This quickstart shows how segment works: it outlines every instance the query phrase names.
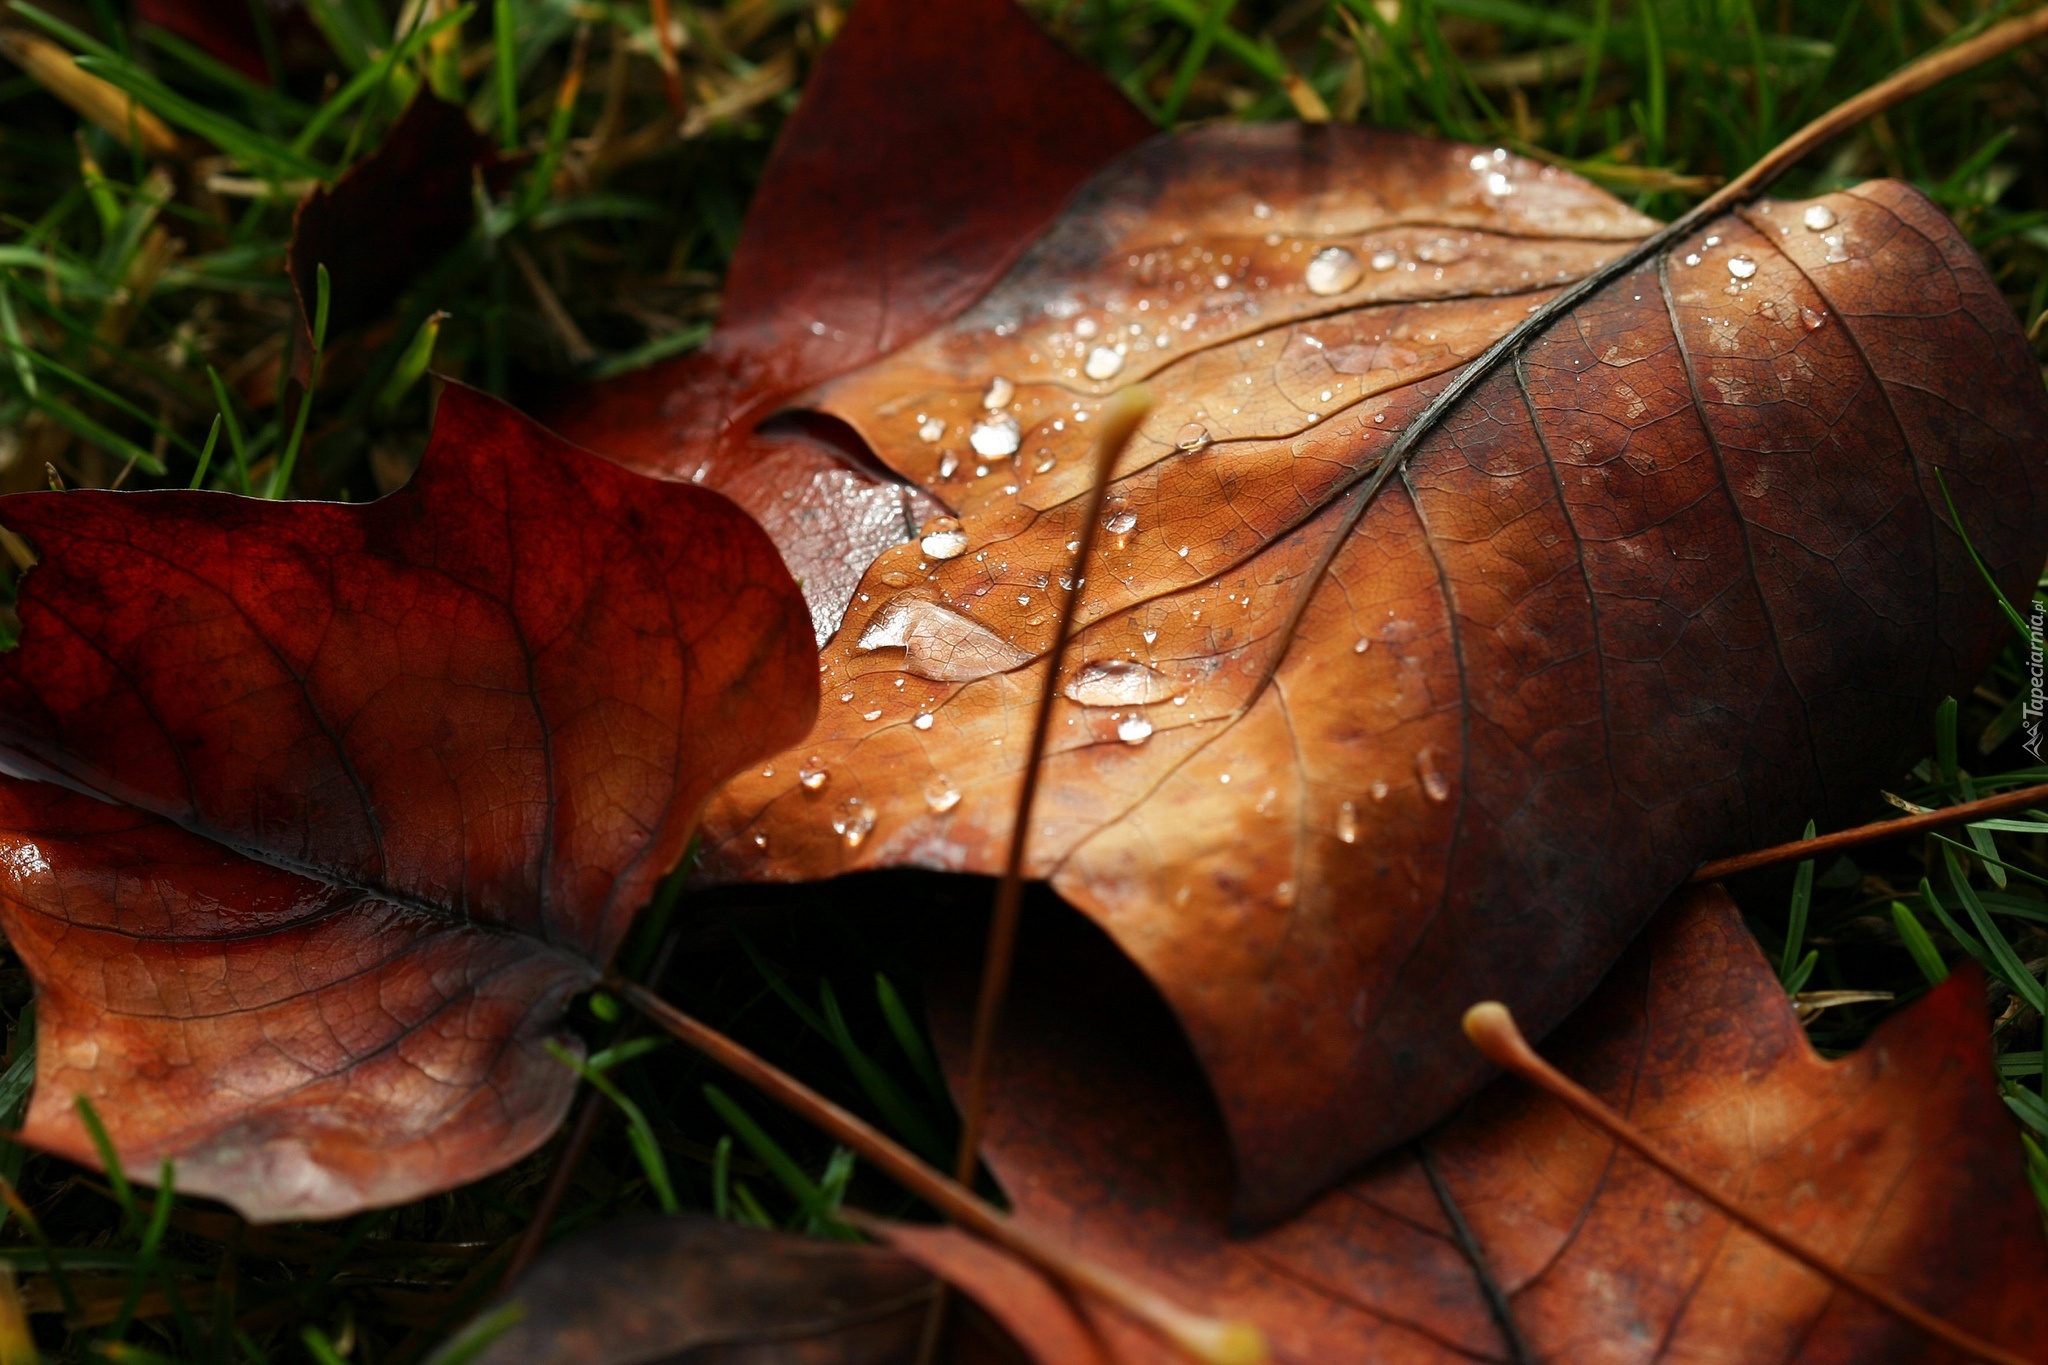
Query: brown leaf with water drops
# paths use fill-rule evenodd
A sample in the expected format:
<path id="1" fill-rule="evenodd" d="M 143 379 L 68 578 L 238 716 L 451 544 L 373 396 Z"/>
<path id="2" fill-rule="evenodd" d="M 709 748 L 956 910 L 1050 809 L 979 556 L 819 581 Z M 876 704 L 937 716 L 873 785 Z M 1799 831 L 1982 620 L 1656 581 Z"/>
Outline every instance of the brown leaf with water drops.
<path id="1" fill-rule="evenodd" d="M 994 1062 L 986 1157 L 1023 1223 L 1165 1294 L 1262 1326 L 1280 1363 L 1367 1360 L 1397 1365 L 1520 1360 L 1610 1364 L 1685 1361 L 1883 1362 L 1952 1359 L 1907 1325 L 1786 1258 L 1543 1094 L 1512 1077 L 1495 1082 L 1450 1124 L 1343 1183 L 1286 1224 L 1241 1240 L 1229 1234 L 1229 1147 L 1200 1072 L 1158 998 L 1097 932 L 1065 914 L 1030 926 L 1010 1027 Z M 1710 1181 L 1843 1265 L 1968 1330 L 2032 1358 L 2048 1330 L 2048 1248 L 1995 1085 L 1978 973 L 1967 971 L 1885 1024 L 1857 1053 L 1836 1062 L 1817 1057 L 1731 901 L 1715 886 L 1677 896 L 1545 1050 L 1557 1065 Z M 951 1068 L 964 1067 L 976 963 L 966 955 L 938 980 L 934 1027 Z M 979 1257 L 928 1235 L 902 1244 L 970 1293 L 996 1299 L 1008 1291 Z M 1083 1302 L 1080 1317 L 1125 1365 L 1180 1359 L 1112 1309 Z M 1501 1323 L 1504 1313 L 1523 1347 L 1517 1358 Z"/>
<path id="2" fill-rule="evenodd" d="M 2015 590 L 2048 549 L 2036 507 L 2048 406 L 2012 314 L 1951 225 L 1913 191 L 1880 183 L 1809 204 L 1766 203 L 1722 219 L 1613 281 L 1446 413 L 1369 507 L 1359 495 L 1380 457 L 1464 361 L 1650 225 L 1576 180 L 1489 153 L 1364 130 L 1212 129 L 1151 145 L 1106 173 L 1011 276 L 956 322 L 804 399 L 855 428 L 890 466 L 946 502 L 960 525 L 880 555 L 826 652 L 822 719 L 802 746 L 728 790 L 706 827 L 712 866 L 729 876 L 812 877 L 900 862 L 985 872 L 1001 866 L 1032 707 L 1067 576 L 1090 417 L 1114 385 L 1144 379 L 1157 407 L 1120 465 L 1063 681 L 1028 867 L 1106 926 L 1166 992 L 1216 1085 L 1238 1154 L 1245 1217 L 1279 1216 L 1350 1166 L 1435 1122 L 1482 1081 L 1483 1063 L 1442 1045 L 1464 1002 L 1499 995 L 1539 1032 L 1559 1021 L 1696 861 L 1791 833 L 1796 822 L 1860 798 L 1901 760 L 1934 700 L 1975 674 L 1998 639 L 1989 596 L 1943 517 L 1932 470 L 1942 467 L 1981 551 Z"/>
<path id="3" fill-rule="evenodd" d="M 783 465 L 732 463 L 754 441 L 825 441 L 903 480 L 861 483 L 861 507 L 923 517 L 917 537 L 853 534 L 831 517 L 763 516 L 798 575 L 859 585 L 810 598 L 825 647 L 822 718 L 808 740 L 729 787 L 707 818 L 707 866 L 723 878 L 812 878 L 890 864 L 985 872 L 1001 868 L 1046 656 L 1070 578 L 1091 419 L 1116 386 L 1144 381 L 1156 407 L 1119 465 L 1060 690 L 1026 868 L 1099 921 L 1162 988 L 1216 1088 L 1237 1158 L 1240 1215 L 1263 1222 L 1449 1113 L 1487 1074 L 1454 1030 L 1464 1003 L 1496 995 L 1539 1037 L 1579 1002 L 1660 901 L 1700 859 L 1791 836 L 1806 818 L 1847 811 L 1898 766 L 1936 700 L 1976 675 L 2002 629 L 1934 484 L 1942 469 L 1977 546 L 2010 593 L 2030 582 L 2048 548 L 2040 507 L 2048 402 L 2012 312 L 1952 224 L 1914 191 L 1892 183 L 1732 211 L 1619 274 L 1426 422 L 1428 404 L 1490 343 L 1658 226 L 1582 180 L 1499 151 L 1345 126 L 1212 126 L 1147 142 L 1104 166 L 1002 279 L 979 294 L 990 254 L 953 277 L 919 201 L 1040 163 L 1042 133 L 1008 129 L 968 90 L 951 116 L 977 130 L 977 157 L 890 182 L 910 226 L 893 246 L 917 271 L 870 285 L 865 325 L 835 329 L 791 286 L 791 256 L 737 253 L 731 295 L 749 303 L 702 367 L 647 381 L 582 440 L 730 488 L 790 478 Z M 806 110 L 807 153 L 822 139 L 866 156 L 865 112 L 921 108 L 917 83 L 857 45 Z M 1418 422 L 1412 457 L 1375 497 L 1364 496 L 1383 456 Z M 756 207 L 748 239 L 793 243 L 787 218 Z M 810 263 L 835 299 L 847 267 L 823 252 Z M 866 0 L 873 34 L 908 7 Z M 748 505 L 811 496 L 797 480 Z M 1073 85 L 1065 111 L 1105 99 Z"/>

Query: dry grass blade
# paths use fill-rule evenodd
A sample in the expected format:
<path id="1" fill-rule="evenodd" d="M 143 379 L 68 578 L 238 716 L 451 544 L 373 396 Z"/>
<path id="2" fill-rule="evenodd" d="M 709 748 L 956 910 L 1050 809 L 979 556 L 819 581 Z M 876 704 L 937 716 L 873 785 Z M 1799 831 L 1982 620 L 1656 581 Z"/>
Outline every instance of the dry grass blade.
<path id="1" fill-rule="evenodd" d="M 1550 1065 L 1526 1041 L 1505 1005 L 1492 1001 L 1475 1004 L 1464 1016 L 1464 1029 L 1471 1042 L 1490 1061 L 1537 1086 L 1630 1151 L 1759 1238 L 1844 1290 L 1870 1301 L 1970 1359 L 2001 1365 L 2028 1365 L 2024 1358 L 1974 1335 L 1921 1308 L 1883 1286 L 1842 1267 L 1801 1240 L 1774 1228 L 1768 1221 L 1718 1190 L 1711 1182 L 1665 1152 L 1626 1119 Z"/>
<path id="2" fill-rule="evenodd" d="M 1212 1365 L 1258 1365 L 1270 1358 L 1262 1332 L 1250 1323 L 1217 1319 L 1195 1313 L 1108 1268 L 1078 1256 L 1049 1239 L 1020 1226 L 960 1184 L 927 1165 L 901 1144 L 725 1035 L 686 1014 L 636 982 L 607 977 L 605 985 L 688 1046 L 737 1075 L 792 1112 L 823 1129 L 960 1226 L 1014 1254 L 1066 1286 L 1115 1307 L 1163 1337 L 1190 1358 Z"/>
<path id="3" fill-rule="evenodd" d="M 964 1184 L 972 1182 L 985 1118 L 988 1060 L 1012 966 L 1023 885 L 1025 854 L 1059 680 L 1061 658 L 1070 639 L 1113 470 L 1120 454 L 1152 408 L 1150 396 L 1141 386 L 1121 390 L 1104 409 L 1092 453 L 1092 480 L 1069 575 L 1073 584 L 1062 607 L 1039 698 L 1002 881 L 999 886 L 989 929 L 962 1110 L 962 1127 L 954 1176 Z"/>
<path id="4" fill-rule="evenodd" d="M 1811 839 L 1803 839 L 1701 864 L 1688 879 L 1693 884 L 1710 883 L 1764 867 L 1808 860 L 1826 854 L 1878 841 L 1984 819 L 2048 802 L 2048 784 L 2037 784 L 1986 798 L 1914 814 L 1901 819 L 1874 822 Z"/>
<path id="5" fill-rule="evenodd" d="M 142 107 L 126 92 L 77 66 L 73 54 L 45 37 L 17 29 L 0 30 L 0 50 L 24 70 L 35 82 L 122 143 L 137 141 L 150 156 L 170 156 L 178 150 L 177 136 L 154 112 Z"/>

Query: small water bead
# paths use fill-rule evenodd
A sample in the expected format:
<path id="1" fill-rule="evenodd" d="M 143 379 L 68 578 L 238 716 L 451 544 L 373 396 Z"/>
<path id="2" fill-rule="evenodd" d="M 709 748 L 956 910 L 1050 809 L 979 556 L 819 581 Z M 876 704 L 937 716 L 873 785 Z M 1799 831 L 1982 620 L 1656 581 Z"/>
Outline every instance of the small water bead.
<path id="1" fill-rule="evenodd" d="M 949 560 L 963 555 L 968 547 L 968 539 L 960 523 L 951 517 L 939 517 L 928 520 L 921 528 L 920 550 L 928 557 L 939 560 Z"/>
<path id="2" fill-rule="evenodd" d="M 1851 259 L 1846 249 L 1844 236 L 1840 234 L 1832 234 L 1822 237 L 1828 249 L 1824 259 L 1829 263 L 1840 263 Z"/>
<path id="3" fill-rule="evenodd" d="M 1121 721 L 1117 728 L 1118 739 L 1128 744 L 1135 745 L 1144 743 L 1154 732 L 1154 726 L 1141 715 L 1134 715 Z"/>
<path id="4" fill-rule="evenodd" d="M 1345 801 L 1340 804 L 1337 815 L 1336 834 L 1340 841 L 1348 845 L 1356 843 L 1359 833 L 1359 826 L 1356 808 L 1353 802 Z"/>
<path id="5" fill-rule="evenodd" d="M 1057 458 L 1048 455 L 1034 466 L 1034 472 L 1041 474 L 1050 473 L 1057 465 Z"/>
<path id="6" fill-rule="evenodd" d="M 1124 357 L 1115 350 L 1106 346 L 1097 346 L 1089 353 L 1083 369 L 1088 378 L 1099 381 L 1110 379 L 1120 371 L 1124 364 Z"/>
<path id="7" fill-rule="evenodd" d="M 1370 795 L 1374 801 L 1384 801 L 1391 791 L 1389 786 L 1384 780 L 1376 780 L 1370 788 Z"/>
<path id="8" fill-rule="evenodd" d="M 1440 803 L 1448 800 L 1451 794 L 1450 780 L 1437 768 L 1437 754 L 1435 748 L 1426 746 L 1417 753 L 1415 761 L 1417 773 L 1426 796 L 1432 801 Z"/>
<path id="9" fill-rule="evenodd" d="M 1011 380 L 1002 376 L 996 376 L 990 382 L 989 386 L 982 399 L 983 408 L 990 410 L 998 410 L 1008 406 L 1014 397 L 1015 387 Z"/>
<path id="10" fill-rule="evenodd" d="M 847 798 L 836 807 L 831 820 L 832 827 L 842 838 L 848 848 L 858 848 L 874 828 L 876 817 L 875 809 L 868 801 L 858 796 Z"/>
<path id="11" fill-rule="evenodd" d="M 1096 336 L 1099 330 L 1098 325 L 1093 319 L 1084 317 L 1076 321 L 1073 328 L 1074 333 L 1078 338 L 1087 339 Z"/>
<path id="12" fill-rule="evenodd" d="M 1212 438 L 1206 427 L 1196 422 L 1188 422 L 1176 433 L 1175 444 L 1178 449 L 1191 452 L 1199 450 L 1210 444 Z"/>
<path id="13" fill-rule="evenodd" d="M 798 779 L 801 786 L 810 791 L 818 791 L 826 785 L 830 775 L 819 758 L 813 756 L 799 768 Z"/>
<path id="14" fill-rule="evenodd" d="M 1362 277 L 1362 267 L 1356 254 L 1345 247 L 1332 247 L 1321 249 L 1308 263 L 1305 270 L 1304 282 L 1311 293 L 1321 296 L 1340 294 L 1354 287 Z"/>
<path id="15" fill-rule="evenodd" d="M 1136 514 L 1127 510 L 1114 511 L 1105 521 L 1103 526 L 1113 534 L 1122 535 L 1129 533 L 1137 526 L 1138 519 Z"/>
<path id="16" fill-rule="evenodd" d="M 1493 196 L 1505 196 L 1513 193 L 1515 187 L 1511 179 L 1504 173 L 1495 170 L 1486 176 L 1486 192 Z"/>
<path id="17" fill-rule="evenodd" d="M 1701 256 L 1696 253 L 1689 253 L 1684 259 L 1684 264 L 1689 267 L 1697 267 L 1701 262 Z"/>
<path id="18" fill-rule="evenodd" d="M 1212 282 L 1215 288 L 1220 290 L 1228 288 L 1232 282 L 1231 277 L 1227 274 L 1219 273 L 1213 277 Z"/>
<path id="19" fill-rule="evenodd" d="M 1148 627 L 1141 632 L 1141 637 L 1148 646 L 1156 642 L 1158 634 L 1157 629 Z"/>
<path id="20" fill-rule="evenodd" d="M 757 849 L 765 850 L 768 845 L 768 836 L 764 833 L 757 833 L 752 836 L 752 842 Z"/>
<path id="21" fill-rule="evenodd" d="M 935 443 L 943 437 L 947 429 L 947 423 L 942 419 L 934 417 L 924 420 L 922 424 L 918 429 L 918 435 L 923 442 L 930 443 Z"/>
<path id="22" fill-rule="evenodd" d="M 841 693 L 838 698 L 841 703 L 850 703 L 854 698 L 854 693 L 850 690 Z"/>
<path id="23" fill-rule="evenodd" d="M 1800 316 L 1803 325 L 1807 331 L 1817 331 L 1825 325 L 1827 318 L 1827 313 L 1809 308 L 1802 308 Z"/>
<path id="24" fill-rule="evenodd" d="M 1021 428 L 1015 417 L 1005 413 L 987 416 L 976 423 L 970 432 L 970 445 L 978 454 L 992 457 L 1013 455 L 1021 443 Z"/>
<path id="25" fill-rule="evenodd" d="M 863 713 L 863 719 L 871 723 L 880 719 L 884 713 L 880 708 Z"/>
<path id="26" fill-rule="evenodd" d="M 943 813 L 958 805 L 961 798 L 960 792 L 952 786 L 944 775 L 938 775 L 924 788 L 924 800 L 929 810 L 935 814 Z"/>
<path id="27" fill-rule="evenodd" d="M 1172 696 L 1174 689 L 1172 682 L 1156 670 L 1138 661 L 1114 659 L 1084 663 L 1062 689 L 1068 699 L 1085 706 L 1133 706 L 1163 701 Z"/>
<path id="28" fill-rule="evenodd" d="M 1370 259 L 1370 264 L 1375 271 L 1384 272 L 1392 270 L 1400 262 L 1399 253 L 1393 250 L 1384 248 L 1373 253 Z"/>
<path id="29" fill-rule="evenodd" d="M 914 719 L 912 723 L 915 728 L 922 731 L 928 731 L 933 727 L 934 717 L 929 713 L 920 713 Z"/>
<path id="30" fill-rule="evenodd" d="M 943 454 L 939 464 L 937 472 L 940 479 L 950 479 L 958 471 L 960 463 L 958 457 L 954 452 L 948 451 Z"/>
<path id="31" fill-rule="evenodd" d="M 1826 205 L 1817 203 L 1809 206 L 1803 211 L 1802 220 L 1805 227 L 1811 231 L 1822 232 L 1834 226 L 1838 220 L 1836 214 Z"/>
<path id="32" fill-rule="evenodd" d="M 1370 645 L 1370 640 L 1365 637 L 1360 637 L 1355 643 L 1353 647 L 1354 653 L 1361 654 L 1368 652 Z"/>
<path id="33" fill-rule="evenodd" d="M 1755 275 L 1758 267 L 1754 259 L 1738 255 L 1727 261 L 1727 268 L 1730 275 L 1739 280 L 1749 279 Z"/>

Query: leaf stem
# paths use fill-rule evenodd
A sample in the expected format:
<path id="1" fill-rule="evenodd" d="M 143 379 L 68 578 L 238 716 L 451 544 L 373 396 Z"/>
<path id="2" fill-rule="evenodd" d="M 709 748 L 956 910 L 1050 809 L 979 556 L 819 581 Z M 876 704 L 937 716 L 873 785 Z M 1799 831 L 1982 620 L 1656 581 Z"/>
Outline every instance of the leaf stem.
<path id="1" fill-rule="evenodd" d="M 1892 820 L 1879 821 L 1812 838 L 1806 838 L 1704 863 L 1694 870 L 1687 881 L 1697 884 L 1718 881 L 1760 868 L 1804 860 L 1877 841 L 1975 821 L 2036 805 L 2048 804 L 2048 782 Z"/>
<path id="2" fill-rule="evenodd" d="M 1655 1144 L 1629 1121 L 1546 1062 L 1527 1042 L 1504 1004 L 1490 1001 L 1473 1005 L 1464 1016 L 1464 1032 L 1486 1059 L 1534 1084 L 1639 1157 L 1750 1232 L 1830 1282 L 1882 1308 L 1931 1337 L 1973 1359 L 1997 1365 L 2028 1365 L 2024 1357 L 1981 1339 L 1910 1302 L 1874 1280 L 1840 1266 L 1822 1252 L 1773 1226 L 1765 1217 L 1719 1191 L 1708 1180 Z"/>
<path id="3" fill-rule="evenodd" d="M 1110 1268 L 1094 1262 L 1019 1224 L 925 1162 L 888 1136 L 725 1035 L 681 1011 L 640 984 L 609 975 L 602 984 L 693 1049 L 732 1072 L 771 1099 L 830 1134 L 960 1226 L 1011 1253 L 1070 1288 L 1085 1293 L 1133 1317 L 1193 1359 L 1212 1365 L 1258 1365 L 1270 1359 L 1263 1334 L 1249 1322 L 1218 1319 L 1194 1313 Z"/>

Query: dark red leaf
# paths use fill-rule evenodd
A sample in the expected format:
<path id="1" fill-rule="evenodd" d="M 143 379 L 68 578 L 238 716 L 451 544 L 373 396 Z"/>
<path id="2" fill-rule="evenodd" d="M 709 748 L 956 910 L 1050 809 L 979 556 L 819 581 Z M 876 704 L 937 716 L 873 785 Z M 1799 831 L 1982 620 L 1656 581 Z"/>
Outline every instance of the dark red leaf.
<path id="1" fill-rule="evenodd" d="M 757 437 L 754 427 L 800 390 L 890 352 L 965 307 L 1007 268 L 1091 173 L 1154 130 L 1121 95 L 1041 32 L 1010 0 L 862 0 L 819 62 L 756 191 L 728 276 L 720 328 L 702 353 L 595 387 L 550 420 L 569 437 L 643 472 L 718 486 L 769 526 L 806 591 L 822 637 L 835 627 L 861 572 L 880 550 L 910 537 L 937 505 L 861 470 L 833 445 L 799 433 Z"/>
<path id="2" fill-rule="evenodd" d="M 25 494 L 0 500 L 0 518 L 42 556 L 20 588 L 21 646 L 0 657 L 0 756 L 19 777 L 0 779 L 0 924 L 39 984 L 38 1079 L 25 1139 L 79 1160 L 93 1159 L 71 1100 L 90 1096 L 134 1174 L 175 1158 L 180 1188 L 222 1197 L 257 1219 L 327 1216 L 441 1190 L 518 1159 L 552 1131 L 575 1079 L 542 1049 L 568 995 L 591 984 L 659 877 L 677 862 L 708 794 L 724 777 L 798 735 L 815 709 L 815 660 L 798 593 L 759 528 L 719 495 L 647 480 L 568 446 L 492 399 L 450 385 L 421 471 L 405 490 L 369 506 L 269 502 L 201 492 Z"/>
<path id="3" fill-rule="evenodd" d="M 287 264 L 299 312 L 301 365 L 308 359 L 309 324 L 317 301 L 316 269 L 324 264 L 330 279 L 329 338 L 383 316 L 418 276 L 466 238 L 475 220 L 474 170 L 493 155 L 489 142 L 471 126 L 465 111 L 422 88 L 374 152 L 353 166 L 331 187 L 317 186 L 297 209 Z"/>

